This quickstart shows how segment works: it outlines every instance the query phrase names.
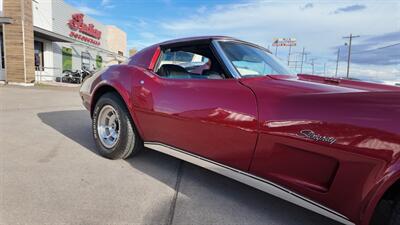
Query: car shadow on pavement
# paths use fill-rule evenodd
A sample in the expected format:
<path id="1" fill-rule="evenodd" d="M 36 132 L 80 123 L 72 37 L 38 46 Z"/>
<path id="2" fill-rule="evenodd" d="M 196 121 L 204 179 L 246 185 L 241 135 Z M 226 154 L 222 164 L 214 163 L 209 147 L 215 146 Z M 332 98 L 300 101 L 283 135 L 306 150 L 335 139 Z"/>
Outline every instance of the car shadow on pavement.
<path id="1" fill-rule="evenodd" d="M 91 151 L 96 153 L 95 146 L 92 136 L 91 125 L 91 121 L 90 116 L 88 112 L 84 110 L 68 110 L 66 111 L 60 111 L 46 112 L 38 113 L 37 115 L 43 123 L 58 131 L 60 133 Z"/>
<path id="2" fill-rule="evenodd" d="M 132 167 L 178 191 L 174 204 L 164 202 L 144 216 L 147 224 L 160 224 L 160 218 L 164 217 L 164 212 L 173 208 L 173 212 L 166 221 L 173 220 L 173 224 L 275 224 L 309 224 L 339 224 L 331 220 L 302 208 L 233 180 L 185 162 L 179 167 L 180 160 L 174 158 L 155 151 L 147 150 L 134 157 L 126 160 Z M 85 110 L 69 110 L 38 113 L 37 115 L 43 123 L 51 127 L 68 138 L 74 141 L 93 153 L 97 154 L 92 136 L 90 115 Z M 176 180 L 179 173 L 181 178 L 178 186 Z M 165 205 L 172 205 L 170 209 L 165 209 Z"/>
<path id="3" fill-rule="evenodd" d="M 89 113 L 84 110 L 68 110 L 64 111 L 41 112 L 37 114 L 41 121 L 48 126 L 54 129 L 66 137 L 77 143 L 86 149 L 98 155 L 92 135 L 91 124 L 91 119 Z M 169 156 L 150 150 L 147 150 L 135 157 L 131 157 L 126 160 L 133 167 L 155 178 L 160 181 L 167 183 L 166 178 L 160 171 L 175 169 L 176 170 L 179 164 L 179 160 Z M 172 182 L 170 186 L 172 186 L 176 183 Z"/>

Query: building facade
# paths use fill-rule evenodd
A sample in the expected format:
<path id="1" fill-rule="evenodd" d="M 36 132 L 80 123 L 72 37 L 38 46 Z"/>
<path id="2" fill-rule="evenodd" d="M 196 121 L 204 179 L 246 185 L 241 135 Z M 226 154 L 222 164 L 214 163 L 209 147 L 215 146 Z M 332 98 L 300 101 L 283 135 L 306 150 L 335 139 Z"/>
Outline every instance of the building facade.
<path id="1" fill-rule="evenodd" d="M 120 63 L 126 59 L 127 53 L 126 44 L 127 40 L 126 33 L 115 26 L 103 24 L 86 15 L 62 0 L 0 0 L 2 8 L 2 18 L 11 18 L 11 24 L 3 24 L 0 34 L 1 60 L 0 80 L 7 82 L 29 84 L 40 81 L 56 80 L 67 70 L 74 71 L 83 69 L 96 70 L 108 65 Z"/>

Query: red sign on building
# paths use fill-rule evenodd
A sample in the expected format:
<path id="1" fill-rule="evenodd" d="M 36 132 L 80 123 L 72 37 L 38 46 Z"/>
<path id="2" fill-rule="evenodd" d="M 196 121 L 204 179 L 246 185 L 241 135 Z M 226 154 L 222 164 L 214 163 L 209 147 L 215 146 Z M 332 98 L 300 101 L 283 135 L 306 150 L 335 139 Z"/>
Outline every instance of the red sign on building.
<path id="1" fill-rule="evenodd" d="M 82 41 L 90 43 L 96 45 L 100 45 L 100 40 L 102 32 L 99 30 L 95 28 L 93 24 L 86 24 L 83 19 L 85 14 L 79 13 L 72 15 L 72 19 L 69 20 L 68 24 L 70 28 L 73 31 L 71 31 L 69 36 Z"/>

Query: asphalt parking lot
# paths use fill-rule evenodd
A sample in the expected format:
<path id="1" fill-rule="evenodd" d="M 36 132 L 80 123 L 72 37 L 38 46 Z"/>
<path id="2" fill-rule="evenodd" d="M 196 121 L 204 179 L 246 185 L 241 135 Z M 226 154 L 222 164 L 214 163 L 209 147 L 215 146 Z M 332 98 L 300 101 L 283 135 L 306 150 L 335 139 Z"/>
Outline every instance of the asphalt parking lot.
<path id="1" fill-rule="evenodd" d="M 82 106 L 76 88 L 55 88 L 37 87 L 33 88 L 0 86 L 0 224 L 86 224 L 101 225 L 143 224 L 152 225 L 189 224 L 193 225 L 202 224 L 236 225 L 247 224 L 289 225 L 300 224 L 308 225 L 337 224 L 329 219 L 227 178 L 154 151 L 148 150 L 134 158 L 114 161 L 103 158 L 96 153 L 91 134 L 89 113 Z"/>

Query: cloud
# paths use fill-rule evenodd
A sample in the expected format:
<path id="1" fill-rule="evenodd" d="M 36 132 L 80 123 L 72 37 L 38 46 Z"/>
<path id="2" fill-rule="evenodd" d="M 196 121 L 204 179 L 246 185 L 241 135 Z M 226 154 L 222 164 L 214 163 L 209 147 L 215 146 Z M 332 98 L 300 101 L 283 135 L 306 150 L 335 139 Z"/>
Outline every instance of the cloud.
<path id="1" fill-rule="evenodd" d="M 107 5 L 103 7 L 107 9 L 111 9 L 115 8 L 115 5 Z"/>
<path id="2" fill-rule="evenodd" d="M 109 0 L 102 0 L 101 2 L 101 6 L 109 5 L 111 1 Z"/>
<path id="3" fill-rule="evenodd" d="M 350 69 L 350 77 L 355 78 L 357 78 L 366 81 L 381 83 L 387 83 L 389 84 L 400 83 L 400 69 L 394 68 L 390 66 L 383 66 L 365 65 L 361 66 L 356 64 L 351 64 Z M 339 72 L 339 74 L 343 77 L 346 73 L 346 64 L 344 64 L 340 67 Z"/>
<path id="4" fill-rule="evenodd" d="M 400 31 L 392 32 L 379 35 L 372 35 L 368 36 L 365 39 L 355 43 L 352 46 L 352 52 L 351 59 L 352 63 L 363 65 L 400 65 Z M 337 51 L 337 48 L 340 48 L 341 53 L 340 58 L 341 61 L 347 61 L 348 47 L 343 45 L 341 46 L 336 46 L 334 51 Z"/>
<path id="5" fill-rule="evenodd" d="M 137 26 L 141 27 L 142 28 L 146 27 L 148 24 L 145 20 L 141 19 L 138 19 Z"/>
<path id="6" fill-rule="evenodd" d="M 139 50 L 152 45 L 158 43 L 172 39 L 168 37 L 159 37 L 157 36 L 153 38 L 144 38 L 132 39 L 128 40 L 127 45 L 129 49 L 132 48 L 138 49 Z"/>
<path id="7" fill-rule="evenodd" d="M 360 21 L 360 15 L 351 13 L 341 14 L 331 14 L 333 8 L 337 8 L 338 3 L 327 3 L 315 5 L 314 3 L 300 4 L 289 1 L 276 2 L 272 1 L 252 1 L 234 4 L 217 5 L 213 7 L 208 7 L 207 14 L 200 14 L 195 12 L 188 16 L 175 19 L 164 20 L 159 24 L 160 28 L 160 32 L 172 34 L 178 37 L 186 36 L 218 34 L 232 36 L 254 42 L 264 46 L 271 43 L 272 39 L 276 37 L 296 37 L 298 41 L 299 46 L 314 50 L 316 54 L 325 54 L 329 49 L 329 47 L 342 42 L 342 36 L 355 32 L 362 34 L 374 32 L 378 33 L 385 32 L 396 29 L 395 23 L 397 12 L 397 3 L 390 3 L 382 4 L 367 2 L 365 10 L 361 13 L 364 20 Z M 306 6 L 313 11 L 302 10 Z M 282 52 L 283 48 L 278 52 Z M 374 7 L 377 5 L 381 7 Z"/>
<path id="8" fill-rule="evenodd" d="M 303 6 L 299 8 L 303 9 L 301 10 L 309 9 L 314 7 L 314 4 L 312 3 L 308 3 Z"/>
<path id="9" fill-rule="evenodd" d="M 206 12 L 207 8 L 206 6 L 203 6 L 199 7 L 196 11 L 197 13 L 202 14 Z"/>
<path id="10" fill-rule="evenodd" d="M 100 16 L 104 14 L 104 13 L 94 8 L 93 8 L 86 6 L 78 6 L 77 9 L 82 12 L 89 15 L 96 16 Z"/>
<path id="11" fill-rule="evenodd" d="M 393 41 L 400 41 L 400 31 L 394 31 L 396 32 L 385 33 L 387 34 L 373 36 L 367 39 L 366 41 L 370 43 L 390 42 Z"/>
<path id="12" fill-rule="evenodd" d="M 400 21 L 398 11 L 399 3 L 390 1 L 384 3 L 367 1 L 361 5 L 357 4 L 350 5 L 346 2 L 318 3 L 287 1 L 254 1 L 208 6 L 206 15 L 193 11 L 190 15 L 172 19 L 161 20 L 157 25 L 158 35 L 167 34 L 173 38 L 189 36 L 208 35 L 226 35 L 253 42 L 265 47 L 271 44 L 273 38 L 280 37 L 293 37 L 297 39 L 297 47 L 292 48 L 292 52 L 300 52 L 303 46 L 306 47 L 306 51 L 312 53 L 307 57 L 315 58 L 319 65 L 317 70 L 322 71 L 324 62 L 329 64 L 327 70 L 335 69 L 337 48 L 341 47 L 340 62 L 344 64 L 347 59 L 347 47 L 343 46 L 345 40 L 341 38 L 352 33 L 362 36 L 353 40 L 352 73 L 358 76 L 367 73 L 372 74 L 384 71 L 392 79 L 400 69 L 393 70 L 397 63 L 399 49 L 396 47 L 369 52 L 362 54 L 356 54 L 356 51 L 365 51 L 391 44 L 391 41 L 399 40 L 399 34 L 393 31 L 399 29 L 396 21 Z M 278 47 L 278 54 L 279 58 L 287 59 L 288 48 Z M 359 13 L 345 13 L 345 12 L 357 11 Z M 307 70 L 312 67 L 308 64 Z M 336 9 L 338 13 L 332 13 Z M 331 46 L 335 46 L 333 52 Z"/>
<path id="13" fill-rule="evenodd" d="M 366 81 L 381 83 L 387 83 L 389 84 L 400 83 L 400 65 L 396 68 L 391 65 L 377 65 L 363 64 L 359 64 L 352 62 L 350 66 L 350 77 Z M 314 74 L 323 75 L 330 77 L 334 77 L 336 72 L 336 61 L 332 62 L 326 63 L 326 71 L 324 75 L 324 64 L 317 61 L 315 64 L 315 69 Z M 338 70 L 337 77 L 346 77 L 347 69 L 347 62 L 340 61 L 338 66 Z M 303 73 L 312 73 L 312 67 L 309 63 L 305 63 L 303 67 Z"/>
<path id="14" fill-rule="evenodd" d="M 399 65 L 400 63 L 400 44 L 396 45 L 391 45 L 390 47 L 373 49 L 364 51 L 354 52 L 352 55 L 352 62 L 355 63 L 359 64 L 378 65 Z"/>
<path id="15" fill-rule="evenodd" d="M 111 0 L 102 0 L 100 4 L 101 6 L 105 8 L 110 9 L 114 8 L 116 6 L 113 4 L 111 4 Z"/>
<path id="16" fill-rule="evenodd" d="M 148 39 L 152 39 L 156 38 L 156 35 L 150 32 L 140 32 L 139 35 L 143 38 Z"/>
<path id="17" fill-rule="evenodd" d="M 334 11 L 334 14 L 336 14 L 350 12 L 358 11 L 366 9 L 366 6 L 364 5 L 357 4 L 348 6 L 344 7 L 338 8 Z"/>
<path id="18" fill-rule="evenodd" d="M 172 0 L 160 0 L 163 4 L 167 5 L 171 5 L 172 4 Z"/>

